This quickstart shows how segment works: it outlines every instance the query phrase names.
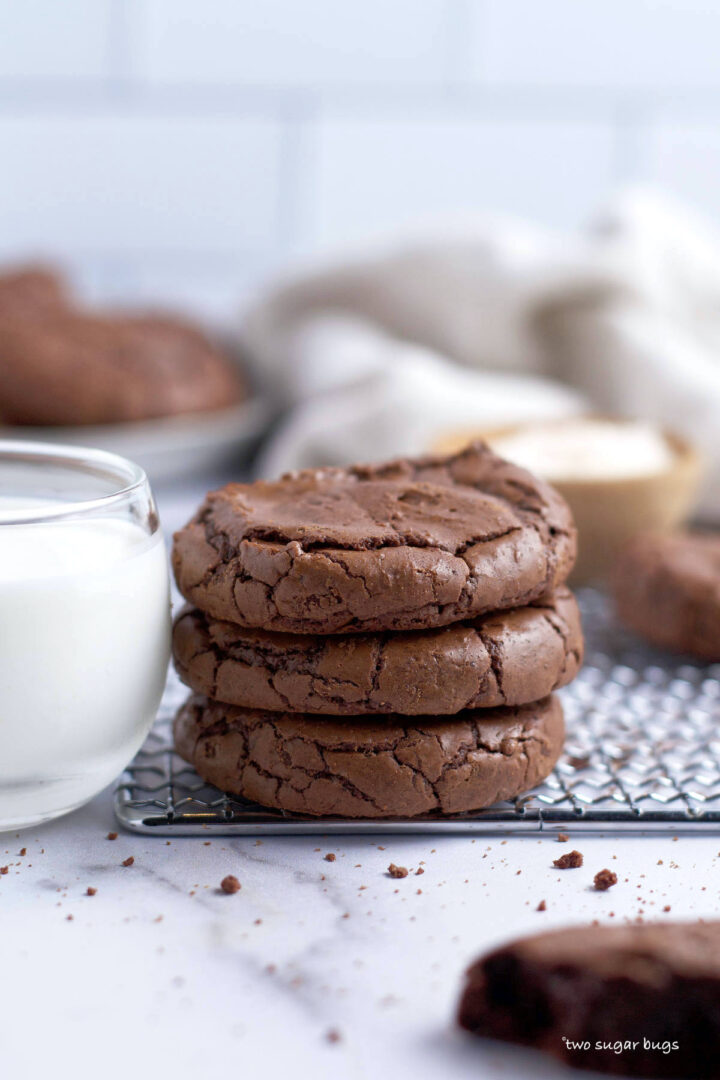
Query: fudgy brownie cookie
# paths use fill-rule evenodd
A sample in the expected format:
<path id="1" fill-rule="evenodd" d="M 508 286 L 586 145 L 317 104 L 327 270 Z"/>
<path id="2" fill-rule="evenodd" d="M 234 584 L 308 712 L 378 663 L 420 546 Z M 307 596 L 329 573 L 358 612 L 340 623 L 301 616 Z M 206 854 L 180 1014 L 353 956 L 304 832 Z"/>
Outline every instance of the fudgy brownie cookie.
<path id="1" fill-rule="evenodd" d="M 36 319 L 61 310 L 67 306 L 68 300 L 65 284 L 59 275 L 47 268 L 39 266 L 26 266 L 0 273 L 0 319 Z"/>
<path id="2" fill-rule="evenodd" d="M 399 713 L 404 715 L 455 714 L 463 709 L 522 704 L 539 700 L 574 678 L 581 663 L 583 646 L 579 613 L 574 596 L 563 586 L 551 598 L 527 607 L 489 615 L 441 629 L 393 633 L 320 636 L 283 634 L 240 627 L 231 623 L 215 620 L 195 609 L 182 611 L 173 628 L 173 653 L 178 674 L 194 691 L 215 700 L 248 708 L 336 715 Z"/>
<path id="3" fill-rule="evenodd" d="M 640 1077 L 717 1077 L 720 1058 L 720 922 L 700 924 L 647 924 L 628 927 L 578 927 L 550 932 L 513 942 L 480 959 L 469 969 L 459 1008 L 459 1024 L 477 1034 L 536 1047 L 577 1067 Z"/>
<path id="4" fill-rule="evenodd" d="M 435 811 L 447 814 L 475 810 L 523 793 L 548 775 L 561 752 L 564 734 L 562 708 L 554 696 L 536 704 L 505 709 L 468 711 L 451 718 L 423 717 L 413 722 L 401 717 L 333 719 L 311 715 L 245 710 L 194 696 L 181 708 L 175 722 L 175 748 L 204 779 L 224 790 L 265 806 L 306 815 L 374 818 L 411 817 Z"/>
<path id="5" fill-rule="evenodd" d="M 477 443 L 450 457 L 400 461 L 382 465 L 312 470 L 290 474 L 275 482 L 232 484 L 209 495 L 193 520 L 174 537 L 173 565 L 180 590 L 191 603 L 215 617 L 248 626 L 294 633 L 326 633 L 415 629 L 446 625 L 480 613 L 525 605 L 550 593 L 566 579 L 576 553 L 575 531 L 568 506 L 550 486 L 494 455 L 485 444 Z"/>
<path id="6" fill-rule="evenodd" d="M 163 316 L 100 316 L 59 308 L 38 318 L 0 318 L 0 419 L 6 423 L 40 425 L 78 425 L 131 421 L 221 408 L 237 401 L 244 395 L 234 364 L 200 332 L 183 321 Z"/>
<path id="7" fill-rule="evenodd" d="M 720 661 L 720 536 L 687 532 L 669 535 L 644 534 L 635 538 L 619 556 L 614 573 L 613 588 L 618 615 L 623 623 L 653 644 L 672 651 L 692 654 L 710 661 Z"/>

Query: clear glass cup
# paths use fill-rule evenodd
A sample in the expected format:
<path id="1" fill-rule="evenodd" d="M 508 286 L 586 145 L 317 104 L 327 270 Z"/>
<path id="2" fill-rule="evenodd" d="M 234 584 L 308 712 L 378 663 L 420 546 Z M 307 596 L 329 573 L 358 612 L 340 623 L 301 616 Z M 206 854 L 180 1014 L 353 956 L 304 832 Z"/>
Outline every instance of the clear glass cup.
<path id="1" fill-rule="evenodd" d="M 167 555 L 151 490 L 143 470 L 129 461 L 104 451 L 22 441 L 0 441 L 0 831 L 33 825 L 75 809 L 106 787 L 134 756 L 154 720 L 165 683 L 170 647 L 170 605 Z"/>

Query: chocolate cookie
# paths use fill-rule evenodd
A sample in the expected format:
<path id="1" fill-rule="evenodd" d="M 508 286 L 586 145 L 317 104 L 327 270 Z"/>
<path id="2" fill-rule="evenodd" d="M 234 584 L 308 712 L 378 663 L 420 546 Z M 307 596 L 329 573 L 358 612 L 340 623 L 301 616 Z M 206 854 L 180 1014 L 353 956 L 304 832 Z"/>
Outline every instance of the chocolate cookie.
<path id="1" fill-rule="evenodd" d="M 639 1077 L 717 1077 L 720 1047 L 720 922 L 677 924 L 647 924 L 628 927 L 590 926 L 559 930 L 516 941 L 485 956 L 469 969 L 459 1009 L 459 1024 L 477 1034 L 536 1047 L 576 1067 Z"/>
<path id="2" fill-rule="evenodd" d="M 248 708 L 336 715 L 400 713 L 404 715 L 453 714 L 465 709 L 520 704 L 539 700 L 574 678 L 582 659 L 582 634 L 576 601 L 568 589 L 562 586 L 550 600 L 434 630 L 398 633 L 319 636 L 282 634 L 240 627 L 231 623 L 215 620 L 195 609 L 182 611 L 173 628 L 173 649 L 176 668 L 184 682 L 196 692 L 215 700 Z"/>
<path id="3" fill-rule="evenodd" d="M 306 815 L 357 818 L 411 817 L 436 811 L 447 814 L 476 810 L 523 793 L 548 775 L 561 752 L 565 732 L 560 702 L 554 697 L 533 705 L 501 709 L 468 711 L 451 718 L 424 717 L 412 723 L 401 717 L 334 719 L 312 715 L 246 710 L 193 696 L 181 709 L 175 721 L 175 746 L 205 780 L 224 790 L 265 806 Z"/>
<path id="4" fill-rule="evenodd" d="M 0 317 L 0 420 L 17 425 L 77 425 L 132 421 L 221 408 L 232 404 L 242 397 L 240 379 L 232 362 L 198 330 L 182 321 L 163 316 L 103 316 L 59 308 L 43 314 L 42 319 Z"/>
<path id="5" fill-rule="evenodd" d="M 195 518 L 175 536 L 173 562 L 179 589 L 191 603 L 215 617 L 248 626 L 294 633 L 327 633 L 415 629 L 446 625 L 488 611 L 522 606 L 550 593 L 566 579 L 576 552 L 575 532 L 568 506 L 551 487 L 496 456 L 479 442 L 450 457 L 400 461 L 382 465 L 312 470 L 290 474 L 275 482 L 232 484 L 209 495 Z"/>
<path id="6" fill-rule="evenodd" d="M 66 308 L 69 302 L 64 281 L 56 272 L 41 266 L 26 266 L 7 270 L 0 274 L 0 320 L 37 319 L 47 314 L 56 313 Z"/>
<path id="7" fill-rule="evenodd" d="M 720 661 L 720 535 L 681 533 L 669 535 L 644 534 L 635 538 L 619 557 L 615 569 L 613 587 L 618 615 L 624 624 L 653 644 L 672 651 L 692 654 L 708 661 Z"/>

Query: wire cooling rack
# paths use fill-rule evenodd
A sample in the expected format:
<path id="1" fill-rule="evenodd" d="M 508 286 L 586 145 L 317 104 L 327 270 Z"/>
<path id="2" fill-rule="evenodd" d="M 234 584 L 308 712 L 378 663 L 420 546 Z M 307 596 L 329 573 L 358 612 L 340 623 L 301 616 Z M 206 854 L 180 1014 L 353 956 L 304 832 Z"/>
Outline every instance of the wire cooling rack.
<path id="1" fill-rule="evenodd" d="M 702 831 L 720 827 L 720 665 L 700 664 L 653 650 L 626 633 L 614 622 L 606 597 L 587 588 L 578 592 L 586 639 L 586 661 L 576 681 L 561 692 L 569 732 L 563 757 L 550 778 L 530 794 L 483 811 L 450 816 L 430 815 L 414 819 L 371 820 L 315 819 L 268 810 L 227 795 L 208 785 L 172 751 L 171 720 L 188 691 L 171 674 L 158 719 L 143 748 L 120 779 L 114 804 L 120 824 L 131 830 L 162 835 L 308 833 L 526 832 L 567 828 L 599 831 Z"/>

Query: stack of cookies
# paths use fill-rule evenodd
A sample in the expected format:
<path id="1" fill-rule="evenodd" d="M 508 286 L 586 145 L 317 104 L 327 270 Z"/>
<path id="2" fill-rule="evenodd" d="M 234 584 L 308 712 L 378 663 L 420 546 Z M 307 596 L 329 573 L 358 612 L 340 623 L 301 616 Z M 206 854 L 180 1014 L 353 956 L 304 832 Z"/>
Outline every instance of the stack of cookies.
<path id="1" fill-rule="evenodd" d="M 175 536 L 173 563 L 178 586 L 191 605 L 180 613 L 173 628 L 176 670 L 194 693 L 178 714 L 175 727 L 176 749 L 209 783 L 267 807 L 308 815 L 374 818 L 456 813 L 479 809 L 525 792 L 549 774 L 562 749 L 564 729 L 561 705 L 552 692 L 574 678 L 583 657 L 580 621 L 574 598 L 564 584 L 575 558 L 575 532 L 568 506 L 552 488 L 477 443 L 450 457 L 292 473 L 275 482 L 231 485 L 209 494 L 195 518 Z"/>

